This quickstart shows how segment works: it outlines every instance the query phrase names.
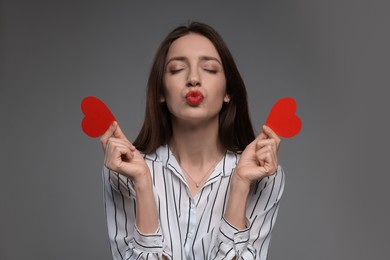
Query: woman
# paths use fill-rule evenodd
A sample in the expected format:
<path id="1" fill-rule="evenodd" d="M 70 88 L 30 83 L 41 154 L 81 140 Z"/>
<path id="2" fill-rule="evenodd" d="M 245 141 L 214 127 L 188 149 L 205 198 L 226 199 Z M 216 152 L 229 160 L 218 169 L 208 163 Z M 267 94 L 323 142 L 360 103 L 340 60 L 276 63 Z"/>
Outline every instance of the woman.
<path id="1" fill-rule="evenodd" d="M 155 56 L 148 83 L 145 120 L 139 135 L 132 145 L 115 121 L 100 139 L 105 153 L 104 183 L 107 220 L 112 254 L 115 259 L 242 259 L 266 259 L 271 236 L 284 186 L 284 173 L 278 165 L 277 150 L 281 139 L 269 128 L 264 126 L 261 133 L 255 138 L 248 112 L 245 86 L 227 47 L 215 30 L 207 25 L 199 23 L 191 23 L 188 27 L 182 26 L 172 31 L 162 43 Z"/>

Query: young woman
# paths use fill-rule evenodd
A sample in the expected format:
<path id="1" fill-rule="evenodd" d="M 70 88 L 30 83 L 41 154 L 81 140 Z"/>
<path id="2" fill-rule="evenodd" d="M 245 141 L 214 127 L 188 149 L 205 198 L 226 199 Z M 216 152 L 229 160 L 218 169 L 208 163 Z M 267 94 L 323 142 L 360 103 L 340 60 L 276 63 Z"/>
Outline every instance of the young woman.
<path id="1" fill-rule="evenodd" d="M 266 259 L 271 236 L 284 186 L 284 174 L 278 163 L 278 149 L 281 139 L 269 128 L 264 125 L 261 132 L 256 138 L 249 118 L 245 86 L 227 46 L 213 28 L 201 23 L 192 23 L 188 26 L 181 26 L 172 31 L 161 44 L 155 57 L 148 82 L 146 111 L 144 124 L 136 140 L 132 144 L 125 136 L 115 121 L 100 139 L 105 153 L 104 181 L 106 214 L 112 254 L 115 259 Z"/>

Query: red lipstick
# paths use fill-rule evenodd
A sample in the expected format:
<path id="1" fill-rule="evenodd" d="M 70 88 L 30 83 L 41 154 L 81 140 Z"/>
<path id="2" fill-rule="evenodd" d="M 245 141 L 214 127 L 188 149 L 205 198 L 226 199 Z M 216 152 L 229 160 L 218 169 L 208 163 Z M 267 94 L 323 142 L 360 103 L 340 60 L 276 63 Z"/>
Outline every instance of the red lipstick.
<path id="1" fill-rule="evenodd" d="M 188 104 L 193 105 L 191 106 L 196 106 L 200 104 L 203 100 L 203 94 L 199 91 L 190 91 L 186 94 L 185 98 Z"/>

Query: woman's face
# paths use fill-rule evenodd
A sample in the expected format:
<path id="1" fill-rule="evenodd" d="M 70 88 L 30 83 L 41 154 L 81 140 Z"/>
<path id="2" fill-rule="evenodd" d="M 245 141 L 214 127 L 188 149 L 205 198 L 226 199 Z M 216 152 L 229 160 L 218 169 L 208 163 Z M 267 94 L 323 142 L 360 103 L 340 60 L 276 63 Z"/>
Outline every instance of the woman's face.
<path id="1" fill-rule="evenodd" d="M 219 54 L 210 40 L 200 34 L 190 33 L 174 41 L 171 45 L 167 54 L 164 75 L 164 97 L 161 97 L 161 101 L 165 101 L 170 112 L 174 120 L 183 120 L 192 122 L 205 121 L 212 119 L 218 119 L 218 115 L 222 107 L 224 101 L 228 102 L 229 98 L 226 92 L 226 80 L 221 60 Z"/>

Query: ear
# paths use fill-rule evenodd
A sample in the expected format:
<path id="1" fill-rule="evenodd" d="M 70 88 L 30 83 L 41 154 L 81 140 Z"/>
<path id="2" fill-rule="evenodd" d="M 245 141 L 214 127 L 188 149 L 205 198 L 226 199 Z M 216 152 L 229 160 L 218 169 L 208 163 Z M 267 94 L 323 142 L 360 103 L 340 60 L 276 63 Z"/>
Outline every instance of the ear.
<path id="1" fill-rule="evenodd" d="M 230 96 L 227 94 L 225 94 L 223 101 L 224 99 L 224 103 L 229 103 L 230 101 Z"/>
<path id="2" fill-rule="evenodd" d="M 164 96 L 161 96 L 160 99 L 160 103 L 164 103 L 166 101 Z"/>

